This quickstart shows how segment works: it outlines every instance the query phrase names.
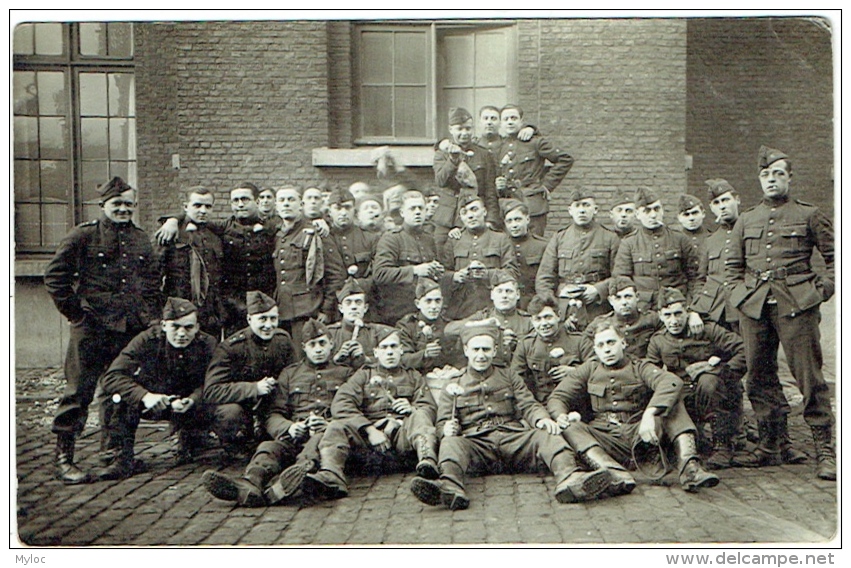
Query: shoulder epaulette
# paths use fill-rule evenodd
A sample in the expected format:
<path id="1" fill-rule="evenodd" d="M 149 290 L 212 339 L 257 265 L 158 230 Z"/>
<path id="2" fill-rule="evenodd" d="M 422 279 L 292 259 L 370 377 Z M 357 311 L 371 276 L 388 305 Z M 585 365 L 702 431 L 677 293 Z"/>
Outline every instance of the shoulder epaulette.
<path id="1" fill-rule="evenodd" d="M 794 200 L 797 204 L 809 207 L 817 207 L 816 205 L 806 202 L 796 199 Z"/>
<path id="2" fill-rule="evenodd" d="M 243 341 L 246 339 L 246 335 L 244 331 L 238 332 L 231 336 L 227 339 L 228 343 L 232 345 Z"/>
<path id="3" fill-rule="evenodd" d="M 526 317 L 531 317 L 531 315 L 527 312 L 526 311 L 521 309 L 517 309 L 516 312 L 518 315 Z"/>
<path id="4" fill-rule="evenodd" d="M 94 226 L 98 225 L 99 221 L 98 219 L 95 219 L 79 224 L 78 227 L 90 226 Z"/>

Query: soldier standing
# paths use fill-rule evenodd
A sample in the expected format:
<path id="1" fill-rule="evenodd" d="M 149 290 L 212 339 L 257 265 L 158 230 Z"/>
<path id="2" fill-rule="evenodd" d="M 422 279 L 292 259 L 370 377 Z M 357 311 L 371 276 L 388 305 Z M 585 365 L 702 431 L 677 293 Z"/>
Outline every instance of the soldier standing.
<path id="1" fill-rule="evenodd" d="M 636 233 L 635 202 L 635 198 L 634 191 L 627 191 L 622 189 L 618 189 L 615 194 L 614 200 L 610 210 L 610 216 L 612 223 L 612 231 L 621 239 Z"/>
<path id="2" fill-rule="evenodd" d="M 87 483 L 91 477 L 74 464 L 75 440 L 84 428 L 99 377 L 134 336 L 157 320 L 159 313 L 160 291 L 152 247 L 146 234 L 131 221 L 136 204 L 136 191 L 118 176 L 99 187 L 102 218 L 76 226 L 62 241 L 55 255 L 45 269 L 44 283 L 57 308 L 72 323 L 64 370 L 66 383 L 51 429 L 58 436 L 55 457 L 56 477 L 65 484 Z M 109 417 L 101 415 L 101 423 L 105 424 Z"/>
<path id="3" fill-rule="evenodd" d="M 704 226 L 704 220 L 706 216 L 703 204 L 698 198 L 688 194 L 684 194 L 679 197 L 677 218 L 680 226 L 674 230 L 678 230 L 688 238 L 691 243 L 693 249 L 697 254 L 699 264 L 705 253 L 705 240 L 713 233 Z"/>
<path id="4" fill-rule="evenodd" d="M 503 209 L 503 219 L 505 226 L 505 233 L 509 236 L 520 275 L 518 282 L 520 291 L 519 307 L 524 310 L 535 293 L 535 281 L 548 241 L 542 237 L 529 232 L 530 222 L 529 209 L 524 203 L 516 199 L 504 199 L 501 205 Z"/>
<path id="5" fill-rule="evenodd" d="M 832 428 L 834 420 L 828 386 L 823 376 L 819 326 L 821 303 L 830 299 L 835 292 L 833 224 L 816 206 L 790 198 L 791 161 L 785 153 L 762 146 L 758 157 L 759 179 L 764 196 L 762 202 L 741 214 L 733 230 L 729 255 L 727 259 L 728 277 L 732 287 L 731 302 L 741 311 L 740 328 L 744 340 L 748 372 L 748 395 L 757 417 L 760 439 L 757 455 L 763 464 L 773 464 L 781 460 L 779 444 L 787 432 L 787 416 L 790 409 L 778 379 L 777 355 L 779 344 L 783 345 L 791 372 L 803 396 L 804 418 L 812 431 L 818 461 L 817 474 L 820 479 L 836 480 L 836 464 Z M 825 261 L 825 273 L 820 275 L 814 272 L 811 259 L 814 249 L 818 249 Z"/>

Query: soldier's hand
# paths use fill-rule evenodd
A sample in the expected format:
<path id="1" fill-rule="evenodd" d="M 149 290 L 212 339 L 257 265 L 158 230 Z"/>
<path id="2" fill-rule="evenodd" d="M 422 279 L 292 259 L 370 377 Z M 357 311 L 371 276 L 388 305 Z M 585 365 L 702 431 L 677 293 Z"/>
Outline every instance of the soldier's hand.
<path id="1" fill-rule="evenodd" d="M 535 132 L 535 129 L 529 126 L 525 126 L 518 131 L 517 138 L 521 141 L 525 142 L 531 139 Z"/>
<path id="2" fill-rule="evenodd" d="M 390 444 L 388 439 L 384 432 L 378 429 L 374 426 L 370 425 L 366 429 L 368 440 L 370 444 L 375 450 L 383 453 L 388 451 L 390 448 Z"/>
<path id="3" fill-rule="evenodd" d="M 177 218 L 172 218 L 167 219 L 159 229 L 155 232 L 154 237 L 159 245 L 164 245 L 168 244 L 174 240 L 178 233 L 179 225 Z"/>
<path id="4" fill-rule="evenodd" d="M 311 432 L 324 430 L 327 425 L 327 420 L 323 416 L 314 414 L 310 414 L 310 416 L 306 419 L 306 423 Z"/>
<path id="5" fill-rule="evenodd" d="M 461 430 L 460 427 L 460 423 L 457 419 L 453 419 L 448 421 L 444 424 L 443 431 L 444 437 L 458 436 Z"/>
<path id="6" fill-rule="evenodd" d="M 455 240 L 459 240 L 460 239 L 462 234 L 462 230 L 461 229 L 457 227 L 453 227 L 448 233 L 448 238 Z"/>
<path id="7" fill-rule="evenodd" d="M 294 440 L 299 440 L 303 438 L 308 432 L 308 428 L 307 424 L 303 421 L 299 421 L 297 422 L 293 422 L 289 428 L 288 431 L 289 436 Z"/>
<path id="8" fill-rule="evenodd" d="M 560 365 L 550 369 L 548 373 L 550 377 L 557 381 L 561 381 L 569 375 L 570 371 L 572 371 L 574 367 L 566 365 Z"/>
<path id="9" fill-rule="evenodd" d="M 443 265 L 439 261 L 435 260 L 430 263 L 429 273 L 428 276 L 432 279 L 437 281 L 442 277 L 445 272 Z"/>
<path id="10" fill-rule="evenodd" d="M 586 284 L 581 294 L 581 297 L 584 304 L 590 304 L 594 302 L 599 298 L 599 294 L 596 288 L 592 285 Z"/>
<path id="11" fill-rule="evenodd" d="M 145 409 L 157 411 L 162 411 L 169 407 L 171 401 L 169 396 L 164 394 L 148 393 L 142 397 L 142 402 L 145 407 Z"/>
<path id="12" fill-rule="evenodd" d="M 264 396 L 268 394 L 274 390 L 276 384 L 276 380 L 271 377 L 266 377 L 255 383 L 257 391 L 258 396 Z"/>
<path id="13" fill-rule="evenodd" d="M 549 418 L 538 420 L 536 424 L 536 428 L 546 431 L 549 435 L 559 435 L 561 432 L 561 428 L 556 422 Z"/>
<path id="14" fill-rule="evenodd" d="M 689 330 L 694 334 L 699 334 L 703 332 L 704 328 L 704 323 L 700 315 L 695 312 L 689 312 L 688 321 Z"/>
<path id="15" fill-rule="evenodd" d="M 469 278 L 469 266 L 455 272 L 453 276 L 453 282 L 455 283 L 462 284 L 466 282 Z"/>
<path id="16" fill-rule="evenodd" d="M 405 398 L 396 398 L 391 405 L 393 411 L 399 414 L 407 415 L 412 413 L 413 408 L 409 400 Z"/>
<path id="17" fill-rule="evenodd" d="M 172 401 L 171 404 L 172 411 L 176 413 L 181 414 L 185 413 L 189 410 L 194 406 L 194 399 L 187 397 L 185 398 L 180 398 Z"/>
<path id="18" fill-rule="evenodd" d="M 419 277 L 430 277 L 432 270 L 432 262 L 426 262 L 413 266 L 413 270 L 415 275 Z"/>
<path id="19" fill-rule="evenodd" d="M 642 441 L 646 443 L 659 444 L 659 440 L 656 427 L 657 421 L 656 422 L 655 408 L 649 408 L 643 413 L 639 428 L 638 433 Z"/>
<path id="20" fill-rule="evenodd" d="M 453 143 L 447 139 L 442 139 L 438 144 L 438 149 L 444 152 L 450 152 L 450 150 L 453 145 Z"/>
<path id="21" fill-rule="evenodd" d="M 365 354 L 363 347 L 360 343 L 356 341 L 352 341 L 350 346 L 349 353 L 350 357 L 354 358 L 363 357 Z"/>
<path id="22" fill-rule="evenodd" d="M 318 235 L 322 238 L 327 238 L 330 234 L 330 229 L 326 221 L 322 219 L 315 219 L 311 222 L 314 228 Z"/>
<path id="23" fill-rule="evenodd" d="M 434 358 L 439 356 L 442 352 L 440 342 L 438 341 L 434 341 L 427 343 L 425 349 L 424 356 L 428 358 Z"/>

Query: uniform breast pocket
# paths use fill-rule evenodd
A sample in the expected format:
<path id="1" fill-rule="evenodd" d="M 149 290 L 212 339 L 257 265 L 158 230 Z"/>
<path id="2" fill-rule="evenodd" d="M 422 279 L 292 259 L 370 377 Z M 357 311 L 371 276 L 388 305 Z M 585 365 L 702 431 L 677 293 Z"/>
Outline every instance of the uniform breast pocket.
<path id="1" fill-rule="evenodd" d="M 559 250 L 558 255 L 559 275 L 562 276 L 566 275 L 572 272 L 573 260 L 575 253 L 576 252 L 572 249 L 568 250 Z"/>
<path id="2" fill-rule="evenodd" d="M 808 232 L 806 224 L 783 225 L 777 229 L 778 233 L 782 238 L 781 244 L 784 254 L 791 253 L 789 256 L 795 256 L 799 253 L 806 250 L 806 240 Z"/>
<path id="3" fill-rule="evenodd" d="M 117 251 L 114 247 L 94 246 L 89 246 L 87 256 L 90 262 L 101 264 L 108 264 L 114 262 L 117 257 Z"/>
<path id="4" fill-rule="evenodd" d="M 663 354 L 661 358 L 663 363 L 667 369 L 671 372 L 675 372 L 679 370 L 681 366 L 679 356 L 675 354 Z"/>
<path id="5" fill-rule="evenodd" d="M 587 385 L 587 390 L 588 394 L 593 398 L 605 398 L 608 385 L 603 382 L 589 381 Z"/>
<path id="6" fill-rule="evenodd" d="M 398 385 L 395 390 L 396 390 L 395 398 L 404 398 L 410 400 L 414 397 L 415 391 L 413 385 Z"/>
<path id="7" fill-rule="evenodd" d="M 744 248 L 747 256 L 751 256 L 758 255 L 760 250 L 760 244 L 763 232 L 762 228 L 745 228 L 743 236 Z"/>
<path id="8" fill-rule="evenodd" d="M 499 250 L 495 247 L 489 247 L 485 249 L 484 254 L 483 262 L 487 268 L 499 268 L 501 265 L 501 254 Z"/>
<path id="9" fill-rule="evenodd" d="M 290 389 L 289 394 L 289 399 L 290 405 L 294 408 L 298 408 L 301 406 L 309 399 L 310 393 L 308 388 L 303 386 L 297 386 Z"/>
<path id="10" fill-rule="evenodd" d="M 718 274 L 723 273 L 725 268 L 723 263 L 721 251 L 717 250 L 718 251 L 708 251 L 708 265 L 707 269 L 709 274 Z"/>
<path id="11" fill-rule="evenodd" d="M 610 266 L 608 262 L 609 257 L 607 249 L 601 248 L 596 249 L 592 249 L 589 253 L 591 270 L 596 271 L 601 271 L 605 272 L 606 276 L 600 275 L 599 280 L 607 277 Z"/>
<path id="12" fill-rule="evenodd" d="M 654 265 L 652 256 L 648 255 L 637 255 L 633 262 L 633 267 L 635 276 L 651 276 L 655 274 L 653 267 Z"/>
<path id="13" fill-rule="evenodd" d="M 453 248 L 453 256 L 456 260 L 456 268 L 461 268 L 465 266 L 469 263 L 470 251 L 469 245 L 466 243 L 457 242 Z"/>
<path id="14" fill-rule="evenodd" d="M 515 397 L 513 390 L 507 387 L 499 389 L 488 394 L 485 400 L 486 404 L 492 412 L 499 414 L 508 414 L 513 413 Z"/>
<path id="15" fill-rule="evenodd" d="M 667 250 L 664 252 L 665 262 L 665 266 L 669 274 L 674 274 L 682 271 L 682 253 L 678 250 Z"/>

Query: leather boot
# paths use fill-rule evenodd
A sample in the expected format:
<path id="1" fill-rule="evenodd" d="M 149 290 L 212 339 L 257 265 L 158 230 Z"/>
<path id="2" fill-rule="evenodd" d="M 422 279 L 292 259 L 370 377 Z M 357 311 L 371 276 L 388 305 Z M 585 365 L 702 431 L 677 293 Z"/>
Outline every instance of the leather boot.
<path id="1" fill-rule="evenodd" d="M 93 480 L 90 474 L 80 469 L 74 462 L 74 454 L 76 438 L 73 433 L 59 433 L 57 439 L 57 443 L 55 451 L 55 477 L 66 485 L 73 485 L 89 483 Z"/>
<path id="2" fill-rule="evenodd" d="M 815 426 L 811 427 L 817 456 L 817 476 L 821 479 L 832 481 L 836 481 L 836 458 L 831 425 L 826 426 Z"/>
<path id="3" fill-rule="evenodd" d="M 611 495 L 613 490 L 612 485 L 612 477 L 610 471 L 605 468 L 598 469 L 594 471 L 582 471 L 578 470 L 573 454 L 568 450 L 558 453 L 552 460 L 551 468 L 556 478 L 555 498 L 560 503 L 574 503 L 593 500 Z"/>
<path id="4" fill-rule="evenodd" d="M 700 463 L 697 452 L 694 434 L 688 432 L 679 435 L 674 441 L 674 445 L 677 453 L 679 469 L 679 480 L 684 490 L 690 492 L 697 492 L 700 488 L 717 486 L 720 480 L 717 476 L 704 470 Z"/>
<path id="5" fill-rule="evenodd" d="M 782 465 L 782 458 L 779 443 L 781 431 L 781 424 L 775 420 L 758 421 L 759 439 L 759 444 L 754 452 L 754 456 L 760 466 L 767 466 Z"/>
<path id="6" fill-rule="evenodd" d="M 347 482 L 344 473 L 345 464 L 348 453 L 345 449 L 336 447 L 320 448 L 320 468 L 318 472 L 306 474 L 301 486 L 302 491 L 309 496 L 320 499 L 339 499 L 348 495 Z"/>
<path id="7" fill-rule="evenodd" d="M 116 452 L 113 461 L 105 467 L 98 469 L 96 473 L 99 480 L 115 480 L 124 479 L 129 477 L 144 470 L 143 466 L 140 461 L 139 464 L 134 466 L 134 438 L 125 435 L 111 434 L 111 443 L 113 443 Z"/>
<path id="8" fill-rule="evenodd" d="M 267 470 L 261 467 L 251 467 L 246 471 L 244 476 L 240 478 L 232 478 L 214 470 L 206 470 L 202 476 L 202 482 L 209 493 L 215 497 L 227 501 L 232 501 L 241 506 L 253 508 L 266 506 L 263 489 L 270 476 Z"/>
<path id="9" fill-rule="evenodd" d="M 301 487 L 307 474 L 316 471 L 317 467 L 315 461 L 311 459 L 300 459 L 294 464 L 283 470 L 281 474 L 271 482 L 264 492 L 264 496 L 270 505 L 274 505 L 296 494 Z"/>
<path id="10" fill-rule="evenodd" d="M 712 470 L 724 469 L 732 467 L 757 467 L 759 464 L 756 458 L 750 453 L 744 450 L 738 450 L 734 439 L 736 426 L 732 414 L 717 412 L 713 420 L 712 428 L 713 432 L 713 451 L 706 461 L 707 469 Z"/>
<path id="11" fill-rule="evenodd" d="M 637 485 L 632 475 L 620 464 L 610 456 L 599 446 L 595 445 L 588 449 L 583 455 L 586 461 L 592 469 L 596 470 L 607 469 L 611 478 L 611 483 L 608 495 L 614 497 L 632 492 Z"/>
<path id="12" fill-rule="evenodd" d="M 198 451 L 200 451 L 201 439 L 197 431 L 185 428 L 181 428 L 178 432 L 178 441 L 175 456 L 175 465 L 179 466 L 188 464 L 193 462 Z"/>
<path id="13" fill-rule="evenodd" d="M 431 480 L 416 476 L 412 481 L 410 488 L 413 494 L 422 502 L 432 507 L 441 504 L 449 510 L 463 510 L 468 508 L 470 501 L 463 487 L 464 472 L 458 463 L 450 461 L 445 461 L 440 464 L 441 480 Z"/>
<path id="14" fill-rule="evenodd" d="M 800 464 L 806 462 L 808 457 L 804 452 L 794 446 L 789 436 L 787 418 L 785 415 L 780 422 L 780 429 L 778 437 L 778 444 L 780 448 L 780 453 L 783 463 L 790 464 Z"/>
<path id="15" fill-rule="evenodd" d="M 414 445 L 416 450 L 418 462 L 416 468 L 416 475 L 425 479 L 434 480 L 439 479 L 440 473 L 437 464 L 437 441 L 434 434 L 417 436 L 414 441 Z"/>

